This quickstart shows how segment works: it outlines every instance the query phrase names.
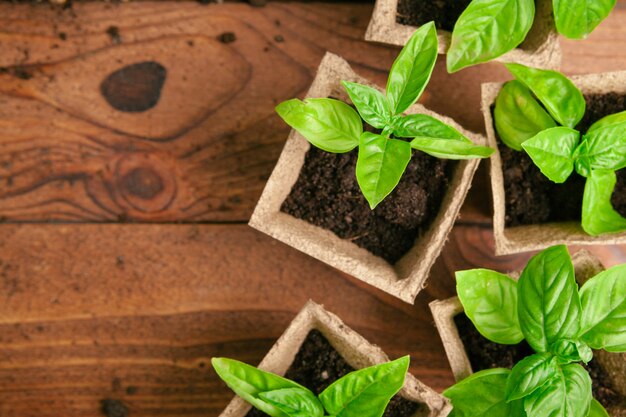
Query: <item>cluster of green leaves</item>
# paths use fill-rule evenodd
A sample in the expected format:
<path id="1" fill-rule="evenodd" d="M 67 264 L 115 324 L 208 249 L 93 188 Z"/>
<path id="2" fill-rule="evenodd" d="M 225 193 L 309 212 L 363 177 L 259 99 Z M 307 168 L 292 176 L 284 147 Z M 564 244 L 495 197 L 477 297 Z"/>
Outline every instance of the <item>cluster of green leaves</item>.
<path id="1" fill-rule="evenodd" d="M 321 417 L 327 415 L 337 417 L 381 417 L 392 397 L 403 387 L 410 360 L 406 355 L 400 359 L 352 372 L 337 380 L 317 396 L 308 389 L 292 381 L 274 374 L 263 371 L 241 362 L 225 358 L 212 358 L 212 365 L 221 379 L 239 396 L 259 410 L 273 417 Z"/>
<path id="2" fill-rule="evenodd" d="M 584 116 L 586 108 L 585 100 L 580 90 L 567 78 L 559 72 L 532 68 L 517 64 L 506 64 L 516 79 L 505 84 L 497 97 L 494 112 L 494 123 L 500 139 L 512 149 L 526 151 L 543 174 L 555 183 L 562 183 L 575 171 L 586 178 L 582 211 L 582 227 L 590 236 L 626 230 L 626 219 L 614 210 L 610 202 L 616 181 L 615 171 L 626 167 L 626 111 L 607 116 L 597 121 L 583 134 L 574 128 Z"/>
<path id="3" fill-rule="evenodd" d="M 525 339 L 536 352 L 516 364 L 512 370 L 497 368 L 478 372 L 454 385 L 443 393 L 452 401 L 454 408 L 452 416 L 463 417 L 487 415 L 491 417 L 609 417 L 602 406 L 592 398 L 591 380 L 587 372 L 578 362 L 589 362 L 593 357 L 592 349 L 604 349 L 611 352 L 626 352 L 626 265 L 620 265 L 604 271 L 589 280 L 579 289 L 576 283 L 571 259 L 565 246 L 556 246 L 545 250 L 532 258 L 523 271 L 518 282 L 505 275 L 490 270 L 480 269 L 456 272 L 457 292 L 466 313 L 481 334 L 488 339 L 501 344 L 516 344 Z"/>
<path id="4" fill-rule="evenodd" d="M 352 82 L 342 82 L 357 111 L 342 101 L 326 98 L 308 99 L 304 101 L 294 99 L 283 102 L 275 108 L 285 122 L 297 131 L 313 145 L 327 152 L 338 153 L 349 152 L 358 146 L 358 157 L 356 171 L 358 183 L 371 208 L 375 208 L 397 185 L 411 158 L 413 148 L 439 158 L 456 159 L 483 158 L 494 152 L 489 148 L 475 145 L 457 130 L 435 118 L 422 114 L 402 115 L 406 110 L 418 100 L 429 81 L 438 55 L 438 42 L 434 24 L 430 22 L 416 30 L 395 61 L 390 71 L 385 94 L 372 87 Z M 380 134 L 364 132 L 361 118 L 375 128 L 382 130 Z M 410 142 L 394 138 L 411 138 Z"/>
<path id="5" fill-rule="evenodd" d="M 531 28 L 535 17 L 535 0 L 473 0 L 459 17 L 453 30 L 451 45 L 447 53 L 447 66 L 449 72 L 454 72 L 466 67 L 489 61 L 502 55 L 518 46 L 523 42 Z M 553 10 L 557 31 L 568 38 L 577 39 L 585 38 L 600 22 L 606 18 L 615 5 L 616 0 L 553 0 Z"/>

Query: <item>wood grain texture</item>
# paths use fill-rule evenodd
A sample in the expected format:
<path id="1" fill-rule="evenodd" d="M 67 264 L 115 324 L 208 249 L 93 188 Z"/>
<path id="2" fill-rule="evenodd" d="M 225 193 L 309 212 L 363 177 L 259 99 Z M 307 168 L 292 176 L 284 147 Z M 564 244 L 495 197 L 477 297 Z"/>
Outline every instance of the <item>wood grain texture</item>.
<path id="1" fill-rule="evenodd" d="M 115 222 L 122 221 L 175 222 L 246 221 L 282 148 L 288 129 L 273 112 L 274 104 L 305 92 L 326 49 L 347 58 L 359 73 L 381 84 L 398 49 L 361 41 L 371 10 L 371 4 L 271 4 L 261 9 L 238 4 L 204 6 L 194 3 L 78 4 L 66 10 L 45 5 L 17 5 L 2 3 L 0 9 L 0 130 L 0 220 L 17 221 Z M 483 131 L 478 103 L 480 82 L 506 78 L 503 68 L 496 64 L 473 68 L 448 76 L 441 59 L 422 102 L 434 110 L 453 117 L 473 131 Z M 587 42 L 564 42 L 566 72 L 583 72 L 622 68 L 626 63 L 626 49 L 618 46 L 626 36 L 622 22 L 626 12 L 622 4 Z M 462 213 L 467 220 L 486 221 L 490 213 L 481 186 Z M 129 75 L 128 69 L 148 63 L 163 67 L 161 84 L 132 89 L 133 81 L 158 76 L 148 68 Z M 110 78 L 123 73 L 114 84 Z M 143 109 L 141 100 L 151 105 Z"/>

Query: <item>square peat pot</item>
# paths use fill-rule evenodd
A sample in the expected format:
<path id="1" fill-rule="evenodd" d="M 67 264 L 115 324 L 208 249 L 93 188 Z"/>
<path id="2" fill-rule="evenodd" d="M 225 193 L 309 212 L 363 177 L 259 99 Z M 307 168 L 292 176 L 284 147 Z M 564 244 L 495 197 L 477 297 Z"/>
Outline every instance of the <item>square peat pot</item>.
<path id="1" fill-rule="evenodd" d="M 318 332 L 350 367 L 359 369 L 383 363 L 389 361 L 387 355 L 378 347 L 370 343 L 357 333 L 344 324 L 338 317 L 327 311 L 320 305 L 309 301 L 274 345 L 259 365 L 259 368 L 280 375 L 285 375 L 311 332 Z M 415 378 L 407 373 L 404 386 L 398 394 L 396 399 L 410 404 L 417 404 L 416 409 L 409 417 L 446 417 L 451 410 L 451 406 L 448 400 Z M 239 397 L 235 397 L 220 415 L 220 417 L 244 417 L 253 408 Z M 328 380 L 328 384 L 335 381 Z"/>
<path id="2" fill-rule="evenodd" d="M 495 59 L 496 62 L 512 62 L 537 67 L 553 69 L 559 69 L 561 62 L 561 50 L 554 22 L 552 10 L 552 0 L 536 0 L 536 12 L 533 25 L 526 38 L 521 45 L 509 52 Z M 374 9 L 365 37 L 366 40 L 401 46 L 405 44 L 413 33 L 419 26 L 400 23 L 398 7 L 401 2 L 411 0 L 377 0 Z M 451 27 L 449 30 L 438 29 L 439 53 L 445 55 L 451 43 Z M 451 3 L 460 0 L 446 0 Z M 429 2 L 424 2 L 426 7 Z"/>
<path id="3" fill-rule="evenodd" d="M 444 346 L 456 382 L 463 380 L 474 372 L 469 355 L 460 334 L 456 319 L 465 311 L 457 296 L 444 300 L 438 300 L 431 302 L 429 306 L 433 315 L 435 324 Z M 626 378 L 626 353 L 610 353 L 602 350 L 594 352 L 595 370 L 591 369 L 592 378 L 601 375 L 605 382 L 609 383 L 615 394 L 621 397 L 621 402 L 608 407 L 609 414 L 613 417 L 626 417 Z M 605 269 L 598 259 L 587 251 L 581 250 L 572 256 L 577 281 L 582 284 Z M 488 347 L 495 344 L 480 336 L 484 344 L 484 349 L 479 344 L 479 340 L 474 347 L 483 351 L 493 351 Z M 519 353 L 507 353 L 506 357 L 520 360 Z M 510 276 L 517 279 L 522 272 L 518 271 L 510 274 Z M 525 352 L 526 348 L 521 351 L 530 355 L 533 352 Z M 466 322 L 471 323 L 463 314 Z M 597 381 L 593 381 L 595 389 Z"/>
<path id="4" fill-rule="evenodd" d="M 492 114 L 492 110 L 498 95 L 504 83 L 484 83 L 482 87 L 482 108 L 488 140 L 488 145 L 496 150 L 490 158 L 490 175 L 493 199 L 493 223 L 496 255 L 504 255 L 539 250 L 558 244 L 575 245 L 597 245 L 620 244 L 626 243 L 626 232 L 615 233 L 593 236 L 586 234 L 582 228 L 580 220 L 574 221 L 552 222 L 506 226 L 506 199 L 504 165 L 501 151 L 498 147 L 498 143 Z M 569 77 L 585 96 L 611 96 L 619 98 L 626 95 L 626 71 L 577 76 Z M 582 207 L 582 191 L 580 191 L 580 207 Z M 572 176 L 578 175 L 574 172 Z"/>
<path id="5" fill-rule="evenodd" d="M 281 211 L 281 207 L 291 192 L 303 168 L 310 143 L 296 131 L 292 130 L 250 220 L 249 225 L 311 256 L 409 303 L 413 303 L 418 292 L 424 287 L 429 271 L 442 249 L 468 191 L 479 160 L 456 161 L 449 175 L 447 187 L 438 210 L 428 227 L 424 227 L 415 239 L 409 241 L 410 248 L 393 264 L 354 243 L 349 239 L 343 239 L 333 232 Z M 381 89 L 354 73 L 346 61 L 328 52 L 321 63 L 316 77 L 306 97 L 332 97 L 351 103 L 341 84 L 342 80 L 358 82 Z M 429 115 L 448 123 L 475 143 L 483 145 L 486 141 L 483 136 L 467 131 L 451 119 L 437 114 L 417 104 L 407 110 L 407 114 L 419 113 Z"/>

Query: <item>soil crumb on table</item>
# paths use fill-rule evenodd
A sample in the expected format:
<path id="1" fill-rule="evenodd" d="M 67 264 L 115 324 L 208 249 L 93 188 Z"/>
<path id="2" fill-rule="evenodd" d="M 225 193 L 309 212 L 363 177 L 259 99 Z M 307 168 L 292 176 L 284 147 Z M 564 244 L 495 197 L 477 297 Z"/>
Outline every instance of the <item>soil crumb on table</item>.
<path id="1" fill-rule="evenodd" d="M 453 162 L 435 158 L 418 151 L 413 151 L 413 156 L 396 189 L 372 211 L 359 188 L 355 173 L 358 150 L 342 154 L 329 153 L 312 146 L 306 155 L 304 164 L 297 181 L 281 207 L 281 211 L 333 232 L 342 239 L 347 239 L 394 265 L 414 244 L 416 240 L 430 225 L 440 210 L 441 202 L 449 184 L 449 174 L 454 166 Z"/>
<path id="2" fill-rule="evenodd" d="M 284 376 L 308 388 L 317 395 L 338 379 L 355 370 L 345 360 L 323 335 L 319 330 L 312 330 L 302 344 L 292 364 Z M 428 410 L 424 404 L 415 403 L 396 395 L 391 401 L 384 413 L 384 417 L 412 417 L 421 409 L 426 416 Z M 245 417 L 262 417 L 267 415 L 253 408 Z"/>
<path id="3" fill-rule="evenodd" d="M 498 367 L 511 369 L 517 363 L 526 357 L 535 353 L 525 340 L 517 345 L 505 345 L 494 343 L 481 335 L 466 314 L 460 313 L 453 318 L 474 372 Z M 626 406 L 626 400 L 613 387 L 608 375 L 596 361 L 592 360 L 584 366 L 589 372 L 592 379 L 592 386 L 593 396 L 606 408 L 618 405 Z"/>
<path id="4" fill-rule="evenodd" d="M 413 26 L 420 26 L 429 22 L 434 21 L 437 28 L 452 32 L 458 18 L 471 2 L 470 0 L 399 0 L 396 19 L 398 23 Z"/>
<path id="5" fill-rule="evenodd" d="M 543 175 L 525 152 L 519 152 L 511 149 L 505 145 L 497 138 L 502 163 L 505 192 L 505 223 L 507 227 L 512 226 L 572 221 L 580 222 L 581 218 L 584 189 L 586 179 L 575 172 L 562 184 L 556 184 Z M 614 93 L 586 95 L 586 114 L 575 129 L 585 133 L 592 124 L 603 117 L 626 110 L 626 96 Z M 617 183 L 610 201 L 617 212 L 626 217 L 626 169 L 617 171 Z"/>
<path id="6" fill-rule="evenodd" d="M 101 410 L 104 416 L 109 417 L 129 417 L 129 411 L 125 404 L 119 400 L 111 399 L 105 399 L 101 401 Z"/>

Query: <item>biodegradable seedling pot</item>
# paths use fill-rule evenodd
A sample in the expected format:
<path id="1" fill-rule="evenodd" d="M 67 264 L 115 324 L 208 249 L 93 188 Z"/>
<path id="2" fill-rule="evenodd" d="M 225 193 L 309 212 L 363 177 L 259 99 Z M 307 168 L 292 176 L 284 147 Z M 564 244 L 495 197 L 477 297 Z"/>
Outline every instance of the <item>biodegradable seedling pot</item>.
<path id="1" fill-rule="evenodd" d="M 443 198 L 439 212 L 428 229 L 416 241 L 413 247 L 397 262 L 393 265 L 350 241 L 339 237 L 332 232 L 282 212 L 281 207 L 298 178 L 310 146 L 309 142 L 296 131 L 292 130 L 273 172 L 268 181 L 249 223 L 253 227 L 332 266 L 411 304 L 425 283 L 430 268 L 440 253 L 468 191 L 479 160 L 458 161 L 449 182 L 449 186 Z M 334 97 L 351 103 L 340 82 L 346 80 L 376 86 L 354 73 L 346 61 L 328 52 L 321 63 L 316 77 L 306 97 Z M 451 119 L 437 114 L 417 104 L 409 108 L 406 114 L 421 113 L 435 117 L 452 126 L 477 144 L 484 144 L 485 139 L 480 135 L 467 131 Z"/>
<path id="2" fill-rule="evenodd" d="M 454 317 L 464 311 L 463 306 L 457 296 L 444 300 L 438 300 L 431 302 L 429 306 L 433 315 L 435 324 L 444 346 L 455 380 L 460 381 L 471 375 L 473 372 L 469 358 L 459 334 Z M 613 386 L 622 396 L 626 396 L 626 355 L 622 353 L 611 353 L 601 350 L 594 352 L 594 360 L 606 371 Z M 581 250 L 572 256 L 577 282 L 582 284 L 605 269 L 598 259 L 587 251 Z M 609 415 L 616 417 L 626 417 L 626 409 L 619 408 L 615 409 L 609 409 Z M 522 271 L 509 274 L 514 278 L 518 278 Z"/>
<path id="3" fill-rule="evenodd" d="M 558 69 L 561 63 L 561 50 L 554 22 L 552 10 L 552 0 L 536 0 L 536 12 L 533 25 L 524 42 L 519 47 L 493 60 L 499 62 L 513 62 L 536 67 Z M 374 9 L 365 37 L 366 40 L 402 46 L 406 43 L 412 34 L 419 27 L 406 25 L 397 22 L 398 0 L 377 0 Z M 445 54 L 450 45 L 451 37 L 451 32 L 444 30 L 437 30 L 440 54 Z"/>
<path id="4" fill-rule="evenodd" d="M 274 345 L 259 365 L 260 369 L 280 375 L 284 375 L 292 363 L 303 342 L 311 330 L 319 330 L 338 352 L 354 369 L 360 369 L 389 361 L 387 355 L 378 347 L 372 344 L 346 325 L 335 315 L 327 311 L 320 305 L 309 301 L 291 323 L 287 329 Z M 414 417 L 446 417 L 451 410 L 451 406 L 448 400 L 409 374 L 407 373 L 404 386 L 398 395 L 412 402 L 417 402 L 426 405 Z M 243 417 L 250 411 L 251 406 L 239 397 L 235 397 L 220 415 L 220 417 Z"/>
<path id="5" fill-rule="evenodd" d="M 489 146 L 496 150 L 490 158 L 490 172 L 493 200 L 493 224 L 496 254 L 501 255 L 540 250 L 557 244 L 576 245 L 602 245 L 626 243 L 626 232 L 593 236 L 586 234 L 582 228 L 580 221 L 576 222 L 548 223 L 507 227 L 505 223 L 505 188 L 501 154 L 498 149 L 493 119 L 491 109 L 504 83 L 487 83 L 482 85 L 482 108 Z M 614 92 L 620 94 L 626 94 L 626 71 L 569 77 L 584 95 L 593 94 L 605 94 Z"/>

